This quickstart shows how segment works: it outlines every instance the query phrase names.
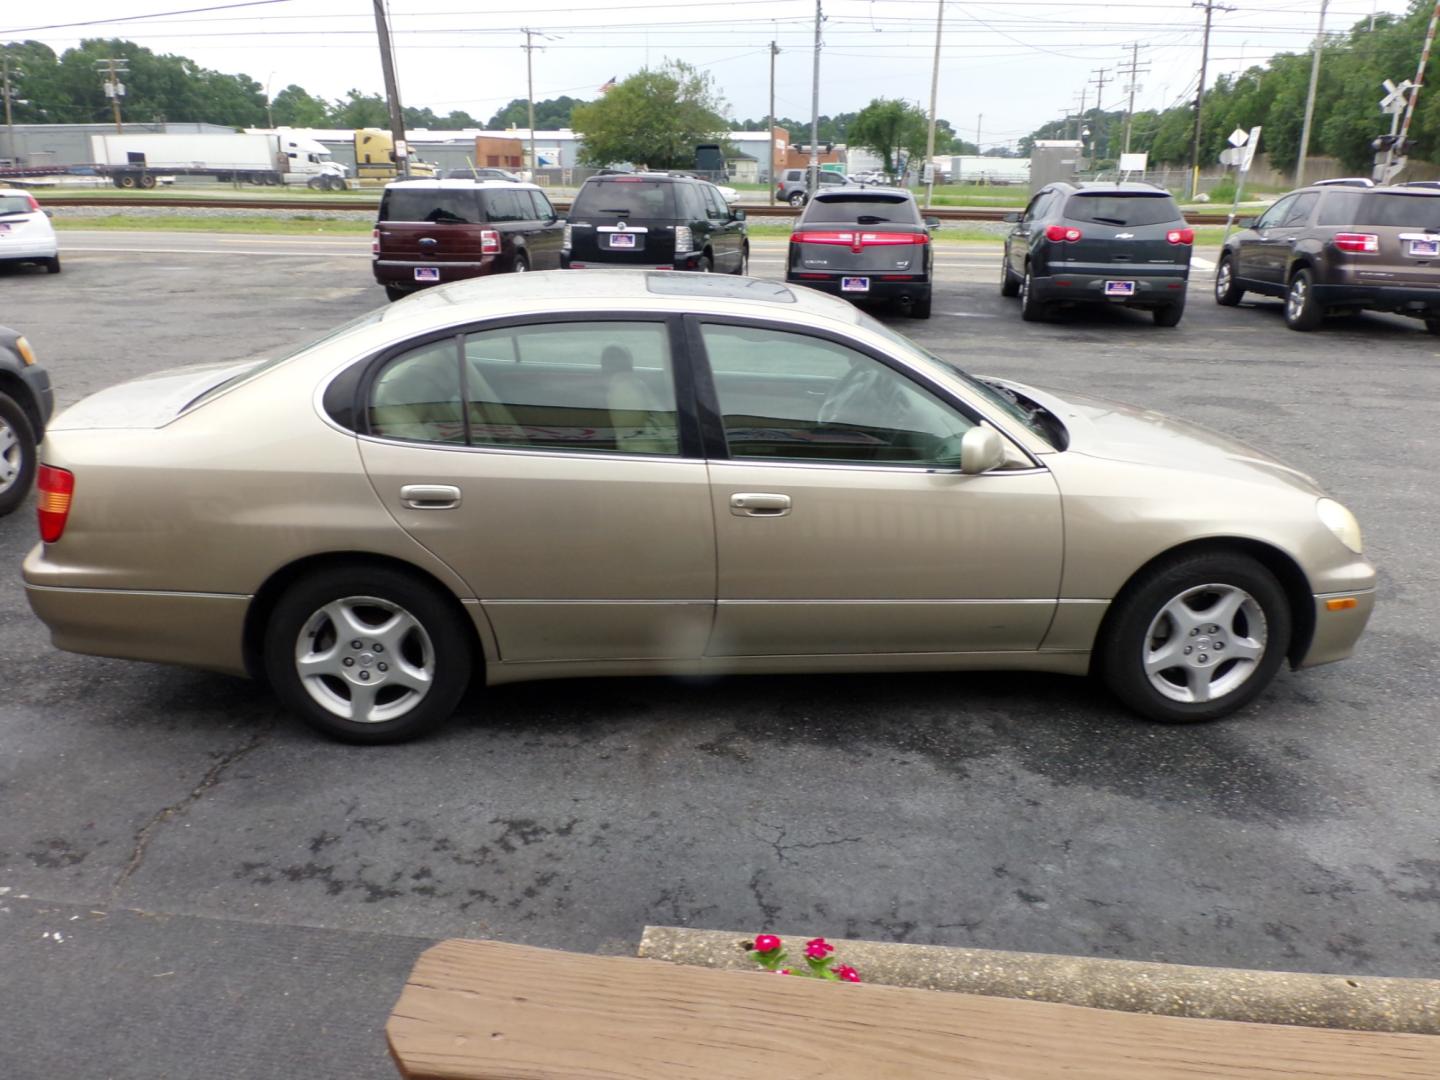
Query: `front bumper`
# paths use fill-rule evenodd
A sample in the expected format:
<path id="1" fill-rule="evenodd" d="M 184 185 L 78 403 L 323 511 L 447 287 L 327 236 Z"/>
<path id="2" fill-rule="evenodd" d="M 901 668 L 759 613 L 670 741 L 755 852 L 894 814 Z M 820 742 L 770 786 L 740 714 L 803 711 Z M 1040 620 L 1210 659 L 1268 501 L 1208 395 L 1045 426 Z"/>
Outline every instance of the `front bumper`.
<path id="1" fill-rule="evenodd" d="M 1172 274 L 1136 273 L 1143 268 L 1118 265 L 1107 273 L 1056 273 L 1048 276 L 1032 278 L 1031 287 L 1037 298 L 1045 302 L 1103 303 L 1142 307 L 1157 307 L 1184 301 L 1188 280 L 1188 273 Z M 1132 295 L 1123 297 L 1105 295 L 1104 286 L 1107 281 L 1133 281 L 1136 289 Z"/>
<path id="2" fill-rule="evenodd" d="M 1440 288 L 1411 285 L 1387 286 L 1353 283 L 1346 284 L 1313 285 L 1314 295 L 1323 306 L 1346 306 L 1429 317 L 1440 317 Z"/>
<path id="3" fill-rule="evenodd" d="M 1314 595 L 1314 630 L 1308 649 L 1294 664 L 1294 668 L 1305 668 L 1341 660 L 1350 656 L 1373 611 L 1375 592 L 1371 589 Z"/>
<path id="4" fill-rule="evenodd" d="M 906 276 L 903 280 L 883 280 L 899 276 L 860 272 L 826 275 L 822 277 L 812 276 L 806 272 L 799 273 L 791 272 L 786 275 L 786 284 L 809 287 L 850 301 L 885 300 L 899 299 L 906 300 L 922 300 L 931 295 L 932 287 L 927 275 Z M 842 278 L 869 277 L 869 287 L 867 291 L 846 291 L 841 288 Z"/>
<path id="5" fill-rule="evenodd" d="M 473 278 L 499 272 L 499 256 L 487 256 L 475 261 L 438 262 L 417 260 L 375 259 L 371 265 L 376 283 L 396 288 L 415 290 L 449 282 Z M 434 281 L 418 281 L 415 277 L 416 268 L 433 268 L 439 271 L 439 279 Z"/>
<path id="6" fill-rule="evenodd" d="M 38 440 L 43 436 L 44 430 L 54 411 L 54 395 L 47 371 L 40 364 L 21 367 L 18 373 L 21 380 L 30 392 L 35 404 L 40 422 L 35 433 Z"/>

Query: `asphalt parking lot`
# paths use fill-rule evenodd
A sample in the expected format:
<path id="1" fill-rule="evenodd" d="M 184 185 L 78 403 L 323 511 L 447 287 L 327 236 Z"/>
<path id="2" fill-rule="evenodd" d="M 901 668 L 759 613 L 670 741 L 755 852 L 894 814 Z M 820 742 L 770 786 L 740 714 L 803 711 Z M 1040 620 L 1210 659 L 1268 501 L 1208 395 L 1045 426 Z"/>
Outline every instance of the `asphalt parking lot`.
<path id="1" fill-rule="evenodd" d="M 471 696 L 455 724 L 417 744 L 368 750 L 324 742 L 283 715 L 267 692 L 239 679 L 56 652 L 26 606 L 17 569 L 36 532 L 30 511 L 0 521 L 0 922 L 1 1077 L 391 1078 L 380 1029 L 412 962 L 428 941 L 458 934 L 593 952 L 632 953 L 644 924 L 811 931 L 874 939 L 1274 969 L 1432 977 L 1440 964 L 1440 516 L 1436 509 L 1440 343 L 1418 322 L 1380 315 L 1338 320 L 1314 335 L 1287 331 L 1275 301 L 1218 309 L 1197 272 L 1182 325 L 1156 329 L 1147 315 L 1113 309 L 1030 325 L 998 293 L 998 249 L 942 248 L 933 319 L 890 323 L 974 370 L 1141 403 L 1228 432 L 1312 473 L 1359 517 L 1381 576 L 1376 615 L 1353 660 L 1280 678 L 1256 706 L 1217 724 L 1171 729 L 1138 722 L 1086 681 L 1026 674 L 525 683 Z M 0 321 L 28 334 L 67 404 L 98 388 L 162 367 L 255 355 L 302 340 L 384 301 L 368 276 L 366 241 L 66 233 L 63 275 L 0 271 Z M 778 274 L 778 244 L 757 245 L 756 274 Z"/>

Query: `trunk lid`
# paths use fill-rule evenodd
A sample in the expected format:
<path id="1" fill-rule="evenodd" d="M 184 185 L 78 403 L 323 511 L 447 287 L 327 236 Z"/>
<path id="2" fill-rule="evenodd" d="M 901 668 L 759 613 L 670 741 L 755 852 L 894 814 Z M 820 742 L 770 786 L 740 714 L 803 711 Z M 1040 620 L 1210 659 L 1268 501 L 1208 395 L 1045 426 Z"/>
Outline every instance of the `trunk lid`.
<path id="1" fill-rule="evenodd" d="M 204 364 L 162 371 L 107 388 L 89 396 L 60 413 L 49 425 L 48 432 L 93 429 L 144 429 L 164 426 L 198 398 L 229 380 L 246 374 L 263 361 L 257 357 L 245 361 Z"/>

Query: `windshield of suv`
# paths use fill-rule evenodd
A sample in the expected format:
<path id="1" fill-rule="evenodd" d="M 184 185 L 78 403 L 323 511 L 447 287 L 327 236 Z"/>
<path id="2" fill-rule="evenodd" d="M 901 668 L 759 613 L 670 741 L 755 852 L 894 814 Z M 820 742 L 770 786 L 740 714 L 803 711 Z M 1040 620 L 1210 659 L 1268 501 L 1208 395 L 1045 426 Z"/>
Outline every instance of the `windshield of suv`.
<path id="1" fill-rule="evenodd" d="M 1440 196 L 1429 194 L 1404 194 L 1396 192 L 1366 194 L 1358 212 L 1350 223 L 1359 226 L 1385 226 L 1440 231 Z"/>
<path id="2" fill-rule="evenodd" d="M 675 205 L 675 184 L 670 182 L 623 177 L 588 181 L 582 186 L 571 207 L 569 219 L 604 220 L 672 219 L 677 217 Z"/>
<path id="3" fill-rule="evenodd" d="M 817 222 L 863 224 L 894 223 L 909 225 L 921 225 L 919 213 L 912 199 L 902 194 L 853 192 L 817 195 L 803 215 L 803 222 L 809 224 Z"/>
<path id="4" fill-rule="evenodd" d="M 477 195 L 474 191 L 434 189 L 389 189 L 382 198 L 378 220 L 398 222 L 424 222 L 438 224 L 476 224 L 482 221 Z"/>
<path id="5" fill-rule="evenodd" d="M 1103 192 L 1088 193 L 1083 191 L 1071 195 L 1066 205 L 1065 216 L 1068 220 L 1118 226 L 1149 225 L 1182 221 L 1182 215 L 1170 194 L 1163 192 Z"/>

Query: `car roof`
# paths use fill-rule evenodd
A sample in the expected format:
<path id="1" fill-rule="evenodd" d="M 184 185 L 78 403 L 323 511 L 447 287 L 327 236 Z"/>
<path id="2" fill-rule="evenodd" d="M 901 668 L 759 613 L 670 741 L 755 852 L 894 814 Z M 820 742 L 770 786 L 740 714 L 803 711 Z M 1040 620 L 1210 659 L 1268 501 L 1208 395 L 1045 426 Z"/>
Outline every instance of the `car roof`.
<path id="1" fill-rule="evenodd" d="M 1169 191 L 1156 185 L 1141 181 L 1087 181 L 1072 185 L 1065 185 L 1078 192 L 1091 193 L 1135 193 L 1153 195 L 1170 195 Z"/>
<path id="2" fill-rule="evenodd" d="M 385 190 L 474 190 L 478 188 L 490 188 L 500 190 L 529 189 L 540 190 L 538 185 L 521 181 L 490 179 L 477 180 L 469 178 L 439 179 L 417 179 L 390 182 L 385 185 Z"/>
<path id="3" fill-rule="evenodd" d="M 26 189 L 18 188 L 12 188 L 0 187 L 0 195 L 29 195 L 33 197 L 33 193 Z"/>
<path id="4" fill-rule="evenodd" d="M 859 184 L 847 184 L 842 187 L 822 192 L 817 192 L 815 196 L 816 200 L 830 201 L 850 195 L 862 193 L 869 195 L 874 194 L 890 196 L 901 196 L 912 201 L 915 195 L 907 189 L 890 186 Z"/>

